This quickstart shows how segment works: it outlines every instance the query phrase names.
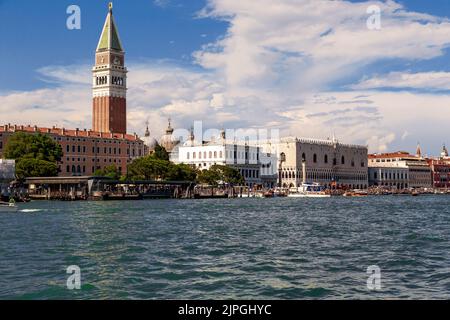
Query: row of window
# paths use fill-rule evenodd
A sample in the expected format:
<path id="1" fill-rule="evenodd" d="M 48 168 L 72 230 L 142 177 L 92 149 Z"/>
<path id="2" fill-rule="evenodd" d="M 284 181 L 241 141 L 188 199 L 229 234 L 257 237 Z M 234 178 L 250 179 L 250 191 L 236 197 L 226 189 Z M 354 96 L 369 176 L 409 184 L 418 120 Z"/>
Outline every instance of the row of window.
<path id="1" fill-rule="evenodd" d="M 380 163 L 389 162 L 395 162 L 399 160 L 397 159 L 377 159 L 374 161 L 378 163 L 382 162 Z M 372 161 L 373 163 L 373 160 Z"/>
<path id="2" fill-rule="evenodd" d="M 226 157 L 229 158 L 239 159 L 252 160 L 259 160 L 259 154 L 257 153 L 242 152 L 234 151 L 226 151 Z M 223 153 L 222 151 L 216 152 L 218 151 L 204 151 L 202 152 L 192 152 L 192 159 L 222 159 L 223 157 Z M 191 153 L 187 151 L 186 155 L 186 159 L 190 160 L 191 158 Z"/>
<path id="3" fill-rule="evenodd" d="M 211 151 L 210 150 L 208 154 L 205 150 L 202 154 L 202 152 L 193 152 L 192 154 L 192 158 L 195 159 L 197 158 L 197 153 L 198 155 L 198 159 L 202 159 L 202 155 L 203 155 L 203 159 L 217 159 L 217 155 L 219 155 L 220 160 L 223 156 L 223 154 L 221 150 L 219 153 L 216 151 L 213 152 Z M 186 157 L 189 161 L 190 157 L 190 152 L 187 152 Z"/>
<path id="4" fill-rule="evenodd" d="M 247 169 L 240 169 L 240 174 L 246 179 L 258 179 L 259 177 L 259 170 Z"/>
<path id="5" fill-rule="evenodd" d="M 86 150 L 86 146 L 82 146 L 78 145 L 79 146 L 71 145 L 73 146 L 67 145 L 66 147 L 66 151 L 68 154 L 71 150 L 73 154 L 74 153 L 86 153 L 87 149 Z M 121 155 L 121 148 L 104 147 L 103 149 L 103 153 L 106 154 L 113 155 L 111 154 L 117 155 L 115 154 Z M 92 153 L 96 154 L 100 154 L 101 148 L 99 147 L 94 147 L 93 145 L 92 149 Z M 133 157 L 136 156 L 136 149 L 131 149 L 131 154 Z M 142 157 L 142 151 L 140 148 L 138 151 L 138 155 Z M 130 155 L 130 149 L 126 149 L 127 151 L 127 155 Z"/>
<path id="6" fill-rule="evenodd" d="M 111 79 L 111 84 L 123 86 L 125 83 L 124 78 L 115 76 L 112 76 Z M 98 76 L 100 77 L 96 77 L 96 85 L 107 85 L 108 83 L 108 76 Z"/>
<path id="7" fill-rule="evenodd" d="M 82 166 L 78 165 L 77 166 L 73 165 L 72 166 L 68 165 L 66 167 L 66 172 L 69 173 L 78 173 L 78 174 L 82 173 L 86 173 L 86 166 Z M 100 170 L 102 168 L 99 166 L 95 167 L 93 166 L 91 171 L 93 174 L 96 170 Z M 119 174 L 122 170 L 122 167 L 118 167 Z"/>
<path id="8" fill-rule="evenodd" d="M 97 143 L 101 143 L 108 144 L 106 143 L 113 144 L 121 144 L 123 140 L 119 141 L 120 140 L 109 139 L 107 140 L 102 140 L 90 141 L 99 144 Z M 86 142 L 87 139 L 85 138 L 70 138 L 68 137 L 64 140 L 68 142 L 70 141 L 77 142 L 75 141 L 82 142 Z M 58 137 L 54 137 L 54 140 L 62 141 L 63 139 L 64 138 Z M 129 145 L 130 145 L 130 143 L 134 148 L 135 142 L 131 142 L 127 141 L 126 144 Z"/>
<path id="9" fill-rule="evenodd" d="M 251 152 L 252 153 L 247 152 L 231 151 L 226 151 L 226 154 L 227 158 L 239 159 L 252 160 L 258 160 L 259 162 L 259 153 L 255 153 Z"/>
<path id="10" fill-rule="evenodd" d="M 86 158 L 71 158 L 67 157 L 66 159 L 68 163 L 69 162 L 72 160 L 72 162 L 78 161 L 79 162 L 86 162 Z M 109 163 L 113 163 L 111 162 L 118 163 L 122 163 L 122 160 L 120 159 L 105 158 L 103 159 L 105 163 L 109 161 Z M 100 159 L 98 158 L 94 158 L 93 157 L 92 162 L 100 162 Z M 130 161 L 129 158 L 128 161 Z"/>
<path id="11" fill-rule="evenodd" d="M 407 173 L 403 173 L 397 172 L 398 173 L 392 172 L 387 172 L 389 173 L 381 172 L 380 175 L 380 179 L 383 180 L 390 180 L 394 179 L 401 180 L 406 180 L 408 179 L 408 175 Z M 374 174 L 374 179 L 378 179 L 378 172 L 375 171 Z"/>
<path id="12" fill-rule="evenodd" d="M 338 184 L 338 186 L 343 186 L 348 187 L 352 189 L 367 189 L 367 184 L 348 184 L 340 183 L 342 184 Z M 290 184 L 287 183 L 283 183 L 283 188 L 291 188 L 295 187 L 294 183 L 290 183 Z M 328 189 L 332 189 L 336 187 L 331 184 L 327 184 L 324 186 Z"/>
<path id="13" fill-rule="evenodd" d="M 329 158 L 327 154 L 325 154 L 324 157 L 323 162 L 326 164 L 330 163 L 329 162 Z M 346 164 L 346 160 L 344 156 L 341 156 L 340 163 L 341 165 L 345 165 Z M 313 163 L 318 163 L 318 158 L 317 154 L 313 154 Z M 306 155 L 304 152 L 302 155 L 302 161 L 307 161 L 306 159 Z M 333 165 L 336 166 L 337 164 L 337 159 L 335 158 L 333 158 Z M 360 165 L 361 167 L 365 167 L 365 162 L 363 161 L 361 161 Z M 353 167 L 355 167 L 355 162 L 352 158 L 351 165 Z"/>
<path id="14" fill-rule="evenodd" d="M 308 172 L 306 178 L 314 180 L 338 180 L 336 181 L 343 180 L 367 181 L 367 176 L 363 174 L 338 174 L 330 172 Z M 302 179 L 304 175 L 300 172 L 296 173 L 293 171 L 282 171 L 281 175 L 283 179 Z"/>
<path id="15" fill-rule="evenodd" d="M 428 168 L 420 169 L 410 168 L 409 170 L 410 172 L 423 173 L 430 173 L 430 169 Z"/>

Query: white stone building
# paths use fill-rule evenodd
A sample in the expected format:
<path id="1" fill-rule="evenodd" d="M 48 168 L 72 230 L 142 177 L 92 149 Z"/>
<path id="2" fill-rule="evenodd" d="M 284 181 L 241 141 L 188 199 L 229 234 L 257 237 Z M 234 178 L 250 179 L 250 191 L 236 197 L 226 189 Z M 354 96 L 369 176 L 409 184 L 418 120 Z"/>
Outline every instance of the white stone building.
<path id="1" fill-rule="evenodd" d="M 211 141 L 204 141 L 200 142 L 196 141 L 192 133 L 188 141 L 178 146 L 171 155 L 171 162 L 188 164 L 201 170 L 206 170 L 210 168 L 214 165 L 224 165 L 232 167 L 236 169 L 241 173 L 245 180 L 247 185 L 251 186 L 263 184 L 267 187 L 274 187 L 276 184 L 276 155 L 265 149 L 259 146 L 249 144 L 227 141 L 224 131 L 222 131 L 220 137 L 211 139 Z"/>
<path id="2" fill-rule="evenodd" d="M 399 189 L 414 188 L 432 188 L 432 172 L 430 167 L 426 160 L 421 157 L 420 147 L 418 149 L 417 155 L 412 155 L 407 152 L 402 152 L 378 154 L 369 155 L 369 181 L 371 186 L 380 186 Z"/>
<path id="3" fill-rule="evenodd" d="M 279 180 L 281 180 L 281 186 L 287 188 L 300 186 L 304 182 L 317 182 L 331 188 L 338 187 L 344 187 L 358 189 L 364 189 L 368 187 L 368 150 L 367 146 L 344 144 L 335 139 L 325 140 L 294 138 L 286 138 L 279 141 L 277 154 L 279 159 Z"/>

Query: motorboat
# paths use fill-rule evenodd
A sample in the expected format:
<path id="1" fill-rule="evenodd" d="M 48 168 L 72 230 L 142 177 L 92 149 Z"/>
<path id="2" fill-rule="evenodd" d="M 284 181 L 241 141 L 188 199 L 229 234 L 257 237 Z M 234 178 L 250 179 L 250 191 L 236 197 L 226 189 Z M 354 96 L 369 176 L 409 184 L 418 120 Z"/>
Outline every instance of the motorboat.
<path id="1" fill-rule="evenodd" d="M 364 197 L 368 196 L 368 192 L 366 190 L 362 190 L 356 189 L 357 190 L 348 191 L 343 194 L 344 197 Z"/>
<path id="2" fill-rule="evenodd" d="M 273 196 L 276 197 L 286 197 L 287 195 L 287 194 L 286 190 L 280 188 L 276 188 L 273 193 Z"/>
<path id="3" fill-rule="evenodd" d="M 296 188 L 290 188 L 287 196 L 291 198 L 301 198 L 305 197 L 318 198 L 327 198 L 331 197 L 331 194 L 326 192 L 325 187 L 322 185 L 318 183 L 302 183 L 300 187 Z"/>

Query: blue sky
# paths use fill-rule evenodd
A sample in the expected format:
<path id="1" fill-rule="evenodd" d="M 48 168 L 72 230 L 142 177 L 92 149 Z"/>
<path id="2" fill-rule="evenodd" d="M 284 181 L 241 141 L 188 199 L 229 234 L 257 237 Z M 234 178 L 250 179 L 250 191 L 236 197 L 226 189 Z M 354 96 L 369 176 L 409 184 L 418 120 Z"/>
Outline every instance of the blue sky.
<path id="1" fill-rule="evenodd" d="M 419 140 L 427 154 L 438 154 L 443 142 L 449 144 L 450 130 L 443 119 L 450 116 L 450 69 L 450 0 L 349 1 L 297 0 L 261 0 L 257 6 L 253 0 L 132 0 L 114 0 L 114 12 L 130 70 L 130 85 L 128 105 L 130 128 L 140 133 L 146 120 L 150 120 L 155 137 L 163 131 L 168 116 L 180 127 L 189 127 L 193 120 L 203 120 L 207 126 L 278 128 L 283 134 L 322 138 L 335 134 L 344 141 L 370 145 L 371 151 L 405 150 L 413 152 Z M 107 11 L 108 0 L 42 0 L 38 1 L 0 0 L 0 102 L 1 122 L 51 124 L 90 128 L 90 73 L 94 52 Z M 371 3 L 382 7 L 382 29 L 378 31 L 365 30 L 366 9 Z M 71 3 L 81 7 L 81 30 L 67 30 L 66 25 L 66 9 Z"/>
<path id="2" fill-rule="evenodd" d="M 5 72 L 0 73 L 0 90 L 16 90 L 31 89 L 44 85 L 35 71 L 41 67 L 52 64 L 73 64 L 83 62 L 91 62 L 104 20 L 108 1 L 98 0 L 41 0 L 37 1 L 11 0 L 0 0 L 0 31 L 1 37 L 0 66 Z M 127 52 L 127 60 L 150 59 L 172 59 L 184 64 L 191 63 L 191 53 L 210 41 L 225 33 L 226 23 L 211 19 L 196 19 L 196 13 L 204 7 L 205 2 L 201 0 L 173 1 L 161 6 L 150 0 L 136 0 L 132 1 L 116 0 L 114 4 L 114 10 L 121 37 Z M 66 25 L 67 15 L 66 10 L 72 3 L 81 7 L 82 30 L 67 30 Z"/>

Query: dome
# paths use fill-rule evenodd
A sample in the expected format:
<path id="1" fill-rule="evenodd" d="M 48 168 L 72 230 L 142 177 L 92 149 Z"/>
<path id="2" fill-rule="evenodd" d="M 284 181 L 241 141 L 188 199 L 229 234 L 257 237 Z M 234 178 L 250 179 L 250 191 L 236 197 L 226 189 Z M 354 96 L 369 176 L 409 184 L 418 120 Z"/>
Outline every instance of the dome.
<path id="1" fill-rule="evenodd" d="M 174 148 L 176 146 L 179 144 L 179 141 L 173 139 L 172 135 L 167 135 L 167 134 L 162 136 L 160 141 L 160 145 L 166 149 L 166 151 L 170 153 Z"/>
<path id="2" fill-rule="evenodd" d="M 168 127 L 166 131 L 166 134 L 161 137 L 160 141 L 160 145 L 166 149 L 166 151 L 170 153 L 180 142 L 181 141 L 173 139 L 173 135 L 174 130 L 171 126 L 171 119 L 169 119 Z"/>
<path id="3" fill-rule="evenodd" d="M 153 137 L 151 137 L 149 129 L 147 123 L 147 126 L 144 137 L 142 138 L 141 139 L 146 147 L 148 148 L 148 150 L 150 153 L 155 150 L 155 148 L 158 144 L 157 140 Z"/>

